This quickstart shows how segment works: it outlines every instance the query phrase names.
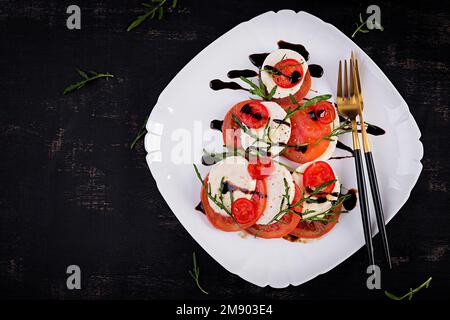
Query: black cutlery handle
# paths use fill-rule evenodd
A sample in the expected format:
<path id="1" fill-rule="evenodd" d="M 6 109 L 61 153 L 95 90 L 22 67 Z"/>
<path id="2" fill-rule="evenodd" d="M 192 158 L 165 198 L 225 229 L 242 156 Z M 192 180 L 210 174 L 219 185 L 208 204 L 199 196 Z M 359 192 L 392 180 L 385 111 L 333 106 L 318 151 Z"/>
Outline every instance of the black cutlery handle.
<path id="1" fill-rule="evenodd" d="M 369 208 L 367 198 L 367 193 L 363 166 L 361 153 L 360 149 L 354 149 L 354 154 L 357 180 L 359 199 L 362 220 L 365 240 L 368 253 L 368 256 L 370 265 L 374 265 L 374 254 L 372 240 L 372 236 L 370 216 Z"/>
<path id="2" fill-rule="evenodd" d="M 384 214 L 382 204 L 375 167 L 373 159 L 372 152 L 368 151 L 369 152 L 365 152 L 365 156 L 366 164 L 368 172 L 369 179 L 373 200 L 375 208 L 377 223 L 382 239 L 386 260 L 390 269 L 392 266 L 389 247 L 385 224 Z"/>

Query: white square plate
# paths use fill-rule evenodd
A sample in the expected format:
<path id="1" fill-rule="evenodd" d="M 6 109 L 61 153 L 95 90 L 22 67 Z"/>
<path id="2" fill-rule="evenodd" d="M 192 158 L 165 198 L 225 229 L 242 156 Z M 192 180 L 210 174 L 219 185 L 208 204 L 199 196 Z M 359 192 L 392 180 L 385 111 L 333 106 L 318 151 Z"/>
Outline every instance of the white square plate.
<path id="1" fill-rule="evenodd" d="M 338 60 L 348 58 L 351 50 L 355 51 L 360 63 L 360 69 L 365 101 L 365 116 L 368 122 L 378 125 L 387 130 L 385 135 L 371 138 L 375 162 L 387 221 L 395 215 L 406 201 L 421 172 L 421 160 L 423 153 L 419 130 L 406 103 L 389 80 L 379 68 L 355 43 L 333 26 L 308 13 L 284 10 L 277 12 L 267 12 L 237 26 L 213 42 L 186 65 L 162 92 L 150 115 L 145 140 L 148 165 L 162 195 L 180 222 L 198 243 L 227 270 L 258 286 L 268 285 L 277 288 L 301 284 L 335 267 L 359 249 L 364 243 L 359 207 L 343 216 L 335 228 L 321 239 L 307 243 L 293 243 L 282 239 L 266 240 L 249 236 L 244 238 L 238 233 L 227 233 L 214 229 L 203 215 L 194 209 L 200 198 L 200 184 L 196 177 L 192 165 L 193 161 L 199 164 L 203 146 L 202 139 L 215 138 L 216 144 L 221 145 L 221 134 L 208 129 L 211 119 L 222 119 L 229 108 L 237 102 L 248 98 L 247 92 L 226 90 L 214 91 L 209 88 L 209 81 L 216 78 L 226 79 L 227 71 L 234 69 L 251 69 L 248 54 L 272 51 L 280 39 L 295 43 L 302 43 L 310 53 L 310 63 L 320 64 L 324 69 L 324 76 L 318 79 L 313 78 L 312 88 L 321 92 L 335 95 L 336 89 Z M 334 161 L 334 167 L 342 183 L 349 187 L 357 186 L 353 159 Z M 180 152 L 180 140 L 193 146 L 184 155 L 184 163 L 176 163 Z M 339 139 L 349 144 L 350 137 L 346 136 Z M 202 173 L 206 174 L 208 169 L 200 165 Z M 372 217 L 373 229 L 376 230 L 375 217 Z"/>

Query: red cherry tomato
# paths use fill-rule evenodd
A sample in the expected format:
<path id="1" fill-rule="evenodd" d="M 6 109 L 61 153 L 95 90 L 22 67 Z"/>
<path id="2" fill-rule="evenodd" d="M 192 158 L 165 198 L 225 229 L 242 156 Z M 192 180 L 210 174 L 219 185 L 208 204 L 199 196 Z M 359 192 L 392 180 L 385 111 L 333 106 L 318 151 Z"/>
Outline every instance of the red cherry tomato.
<path id="1" fill-rule="evenodd" d="M 261 216 L 265 209 L 267 200 L 266 193 L 266 185 L 264 180 L 257 180 L 256 185 L 255 192 L 250 200 L 255 204 L 256 213 L 254 219 L 246 223 L 236 223 L 231 216 L 224 216 L 217 212 L 210 206 L 207 194 L 203 186 L 201 189 L 201 198 L 202 204 L 204 208 L 206 216 L 213 226 L 223 231 L 229 232 L 243 230 L 255 224 L 256 222 Z M 204 181 L 205 184 L 208 185 L 208 177 L 206 177 Z"/>
<path id="2" fill-rule="evenodd" d="M 246 126 L 250 128 L 257 129 L 263 127 L 268 122 L 269 113 L 267 109 L 261 102 L 257 101 L 252 101 L 243 105 L 240 110 L 238 116 L 239 120 L 243 122 Z"/>
<path id="3" fill-rule="evenodd" d="M 249 222 L 254 220 L 256 217 L 256 210 L 254 202 L 248 199 L 244 198 L 239 198 L 232 203 L 232 213 L 236 221 L 240 224 L 245 224 Z"/>
<path id="4" fill-rule="evenodd" d="M 262 224 L 255 224 L 246 230 L 252 234 L 257 236 L 257 237 L 269 239 L 270 238 L 280 238 L 292 232 L 296 228 L 300 221 L 300 215 L 298 214 L 302 212 L 302 206 L 297 206 L 292 208 L 293 212 L 288 212 L 283 215 L 279 219 L 279 221 L 268 225 Z M 298 203 L 302 198 L 302 193 L 299 187 L 295 184 L 295 196 L 292 203 Z"/>
<path id="5" fill-rule="evenodd" d="M 291 88 L 298 84 L 302 80 L 303 76 L 303 69 L 301 63 L 294 59 L 284 59 L 277 63 L 273 68 L 275 72 L 273 75 L 273 79 L 277 86 L 284 88 Z"/>
<path id="6" fill-rule="evenodd" d="M 315 106 L 314 113 L 319 122 L 323 123 L 324 124 L 328 124 L 334 121 L 336 114 L 334 106 L 329 102 L 327 101 L 319 101 Z"/>
<path id="7" fill-rule="evenodd" d="M 271 158 L 266 157 L 262 158 L 258 157 L 257 159 L 249 159 L 250 163 L 248 165 L 248 171 L 250 175 L 253 179 L 261 180 L 270 175 L 271 175 L 275 168 L 275 167 L 271 159 Z"/>
<path id="8" fill-rule="evenodd" d="M 303 184 L 304 188 L 308 191 L 313 190 L 319 186 L 329 181 L 336 179 L 333 170 L 329 164 L 323 161 L 318 161 L 313 163 L 306 168 L 303 173 Z M 322 189 L 321 193 L 331 193 L 333 190 L 335 185 L 335 181 Z"/>
<path id="9" fill-rule="evenodd" d="M 311 86 L 311 78 L 309 70 L 307 70 L 302 84 L 297 92 L 293 94 L 296 101 L 301 102 L 304 97 L 309 93 Z M 292 110 L 293 107 L 291 99 L 288 95 L 287 97 L 281 98 L 273 98 L 272 101 L 276 102 L 282 107 L 286 110 L 287 110 L 290 106 Z"/>

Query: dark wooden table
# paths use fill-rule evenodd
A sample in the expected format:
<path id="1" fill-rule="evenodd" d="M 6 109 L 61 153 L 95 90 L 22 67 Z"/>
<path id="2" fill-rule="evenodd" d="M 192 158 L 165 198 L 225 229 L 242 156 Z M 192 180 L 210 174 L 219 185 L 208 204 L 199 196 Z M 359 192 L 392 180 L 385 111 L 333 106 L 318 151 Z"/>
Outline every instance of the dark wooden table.
<path id="1" fill-rule="evenodd" d="M 333 270 L 301 286 L 283 289 L 259 288 L 227 272 L 197 245 L 171 212 L 158 191 L 146 164 L 142 142 L 131 152 L 128 145 L 153 106 L 159 94 L 176 73 L 196 54 L 211 42 L 234 26 L 266 11 L 288 8 L 307 11 L 335 25 L 349 36 L 352 32 L 359 13 L 364 11 L 368 3 L 353 2 L 343 6 L 336 3 L 332 6 L 313 1 L 221 1 L 180 0 L 178 9 L 161 21 L 148 21 L 131 33 L 126 32 L 127 24 L 141 12 L 140 1 L 73 1 L 82 8 L 82 29 L 70 32 L 66 27 L 66 8 L 72 1 L 0 1 L 0 143 L 1 155 L 0 178 L 0 298 L 108 299 L 113 298 L 144 298 L 149 299 L 180 298 L 352 299 L 386 299 L 382 291 L 368 291 L 365 284 L 365 251 L 361 250 Z M 448 159 L 450 138 L 449 79 L 449 13 L 445 5 L 424 0 L 420 5 L 410 3 L 406 6 L 379 2 L 385 31 L 358 35 L 355 40 L 378 64 L 405 98 L 421 130 L 425 152 L 423 160 L 424 169 L 407 203 L 388 226 L 395 270 L 382 274 L 382 288 L 401 293 L 433 276 L 431 288 L 416 295 L 414 299 L 449 299 L 450 242 L 450 163 Z M 75 67 L 112 72 L 117 77 L 108 81 L 100 80 L 71 95 L 63 96 L 62 89 L 79 79 Z M 82 270 L 82 290 L 66 290 L 66 266 L 78 264 Z M 202 295 L 188 274 L 193 250 L 197 253 L 203 286 L 210 292 L 209 296 Z M 377 235 L 374 249 L 380 253 L 382 249 Z"/>

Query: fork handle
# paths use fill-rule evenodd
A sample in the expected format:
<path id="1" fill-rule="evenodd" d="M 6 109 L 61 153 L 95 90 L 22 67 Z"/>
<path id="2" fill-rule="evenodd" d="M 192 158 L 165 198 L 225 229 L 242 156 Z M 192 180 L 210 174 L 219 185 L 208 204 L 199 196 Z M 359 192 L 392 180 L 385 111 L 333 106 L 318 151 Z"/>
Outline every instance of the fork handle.
<path id="1" fill-rule="evenodd" d="M 374 204 L 375 209 L 378 228 L 380 232 L 382 239 L 386 260 L 390 269 L 392 269 L 392 265 L 387 235 L 385 226 L 385 222 L 384 215 L 381 198 L 379 190 L 375 167 L 373 159 L 372 153 L 373 152 L 369 151 L 365 153 L 366 167 L 367 167 L 370 185 Z"/>
<path id="2" fill-rule="evenodd" d="M 365 241 L 370 265 L 374 265 L 374 255 L 372 239 L 372 234 L 370 216 L 369 208 L 367 198 L 367 192 L 363 166 L 362 157 L 359 144 L 359 140 L 356 122 L 355 120 L 352 120 L 352 131 L 354 150 L 354 155 L 356 171 L 359 200 L 361 214 L 364 234 Z"/>

